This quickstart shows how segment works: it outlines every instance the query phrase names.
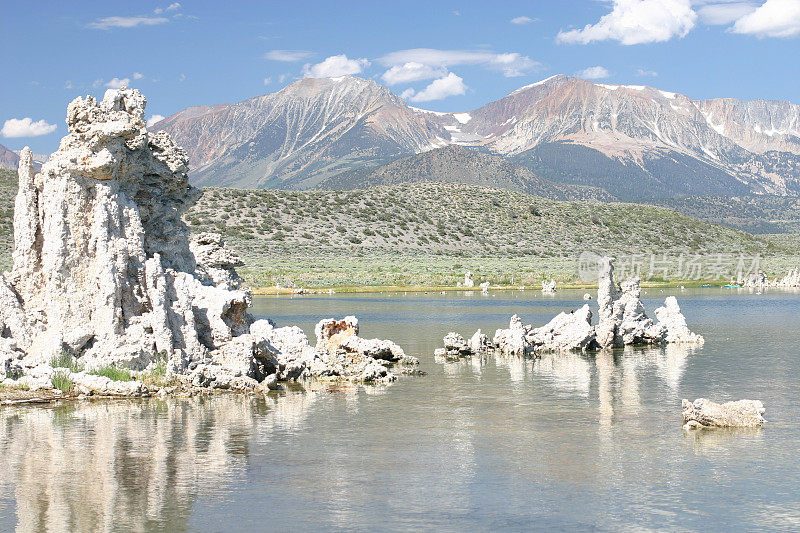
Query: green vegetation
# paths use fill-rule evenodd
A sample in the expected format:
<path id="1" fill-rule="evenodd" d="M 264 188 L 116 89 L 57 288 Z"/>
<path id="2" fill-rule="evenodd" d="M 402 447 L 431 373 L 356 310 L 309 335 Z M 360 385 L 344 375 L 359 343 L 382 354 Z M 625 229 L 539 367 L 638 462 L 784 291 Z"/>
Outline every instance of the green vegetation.
<path id="1" fill-rule="evenodd" d="M 113 381 L 125 381 L 123 382 L 133 381 L 133 378 L 129 370 L 111 366 L 105 366 L 89 372 L 90 374 L 94 375 L 107 377 Z"/>
<path id="2" fill-rule="evenodd" d="M 288 191 L 209 188 L 185 217 L 193 231 L 217 231 L 246 263 L 238 272 L 253 286 L 280 284 L 285 287 L 397 286 L 455 286 L 469 269 L 482 281 L 535 286 L 548 276 L 563 282 L 576 278 L 578 256 L 585 251 L 611 255 L 660 254 L 712 257 L 716 254 L 763 255 L 762 267 L 773 277 L 799 265 L 800 239 L 790 237 L 780 241 L 701 221 L 662 207 L 614 203 L 556 201 L 500 189 L 454 184 L 417 183 L 348 191 Z"/>
<path id="3" fill-rule="evenodd" d="M 54 368 L 64 368 L 68 369 L 72 372 L 79 372 L 83 370 L 83 366 L 72 354 L 65 350 L 62 350 L 61 354 L 52 358 L 49 365 Z"/>
<path id="4" fill-rule="evenodd" d="M 70 373 L 66 371 L 60 370 L 54 373 L 51 379 L 52 384 L 53 388 L 66 392 L 73 390 L 75 384 L 70 378 Z"/>
<path id="5" fill-rule="evenodd" d="M 800 265 L 800 239 L 797 234 L 755 236 L 723 225 L 702 221 L 667 208 L 641 204 L 559 201 L 483 186 L 440 183 L 413 183 L 345 191 L 298 191 L 209 188 L 184 218 L 193 232 L 218 231 L 246 263 L 237 270 L 251 286 L 315 287 L 412 286 L 455 286 L 470 269 L 481 283 L 538 286 L 543 279 L 552 277 L 562 283 L 576 280 L 578 258 L 583 251 L 614 255 L 651 254 L 712 259 L 717 254 L 762 256 L 761 268 L 772 278 Z M 753 220 L 764 215 L 775 233 L 800 227 L 800 206 L 797 199 L 744 197 L 727 199 L 677 199 L 673 204 L 685 210 L 692 205 L 698 215 L 728 224 L 732 219 L 721 216 L 728 212 Z M 16 172 L 0 172 L 0 267 L 9 269 Z"/>

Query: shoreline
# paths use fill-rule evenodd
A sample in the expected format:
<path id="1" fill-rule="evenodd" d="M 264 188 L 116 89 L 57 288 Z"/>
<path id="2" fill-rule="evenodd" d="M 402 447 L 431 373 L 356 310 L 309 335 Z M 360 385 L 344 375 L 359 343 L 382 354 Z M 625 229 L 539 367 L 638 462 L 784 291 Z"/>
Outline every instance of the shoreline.
<path id="1" fill-rule="evenodd" d="M 408 292 L 420 293 L 441 292 L 483 292 L 479 286 L 467 287 L 432 285 L 343 285 L 341 286 L 309 287 L 295 288 L 272 286 L 250 286 L 251 294 L 261 296 L 290 295 L 315 295 L 365 293 L 385 293 Z M 705 285 L 711 285 L 704 288 L 725 288 L 726 282 L 701 280 L 675 280 L 671 281 L 641 281 L 641 288 L 701 288 Z M 514 285 L 491 285 L 487 290 L 496 291 L 541 291 L 541 287 Z M 597 290 L 597 283 L 564 283 L 558 285 L 557 290 Z"/>

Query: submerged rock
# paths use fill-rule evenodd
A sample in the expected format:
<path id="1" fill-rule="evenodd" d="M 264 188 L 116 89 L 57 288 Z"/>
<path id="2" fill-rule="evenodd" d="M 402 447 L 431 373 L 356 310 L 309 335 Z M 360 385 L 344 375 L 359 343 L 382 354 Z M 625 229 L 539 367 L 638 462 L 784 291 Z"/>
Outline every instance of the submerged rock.
<path id="1" fill-rule="evenodd" d="M 765 410 L 761 401 L 753 400 L 743 400 L 727 402 L 722 405 L 703 398 L 690 402 L 686 399 L 682 399 L 682 413 L 685 429 L 695 429 L 721 427 L 761 427 L 766 420 L 762 416 Z"/>

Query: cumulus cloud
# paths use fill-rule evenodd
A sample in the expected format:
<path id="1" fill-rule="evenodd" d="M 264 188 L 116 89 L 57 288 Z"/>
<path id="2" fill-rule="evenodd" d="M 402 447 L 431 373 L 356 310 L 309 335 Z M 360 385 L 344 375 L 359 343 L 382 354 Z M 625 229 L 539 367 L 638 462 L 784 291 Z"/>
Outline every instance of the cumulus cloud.
<path id="1" fill-rule="evenodd" d="M 443 77 L 447 74 L 447 70 L 443 67 L 435 67 L 416 62 L 409 62 L 401 65 L 397 65 L 390 68 L 381 76 L 382 80 L 389 85 L 393 85 Z"/>
<path id="2" fill-rule="evenodd" d="M 703 4 L 696 10 L 702 22 L 708 25 L 726 25 L 731 23 L 754 11 L 756 7 L 752 2 L 744 1 L 730 1 L 722 2 L 719 1 Z"/>
<path id="3" fill-rule="evenodd" d="M 576 73 L 576 77 L 577 76 L 584 79 L 602 79 L 610 77 L 611 73 L 603 66 L 592 66 L 584 69 Z"/>
<path id="4" fill-rule="evenodd" d="M 489 51 L 449 50 L 419 48 L 392 52 L 378 59 L 379 62 L 386 66 L 396 66 L 408 63 L 417 63 L 436 68 L 446 68 L 462 65 L 478 65 L 489 69 L 501 71 L 505 77 L 514 77 L 524 75 L 542 65 L 526 56 L 516 52 L 508 53 L 497 53 Z"/>
<path id="5" fill-rule="evenodd" d="M 311 56 L 311 52 L 302 50 L 270 50 L 263 55 L 265 59 L 284 62 L 294 62 L 303 60 Z"/>
<path id="6" fill-rule="evenodd" d="M 154 125 L 165 118 L 163 115 L 155 114 L 149 118 L 147 119 L 146 124 L 148 128 L 152 127 Z"/>
<path id="7" fill-rule="evenodd" d="M 443 99 L 452 96 L 465 94 L 467 87 L 464 83 L 462 78 L 453 73 L 449 73 L 448 75 L 435 80 L 422 90 L 416 93 L 413 89 L 404 90 L 400 97 L 413 102 L 423 102 Z"/>
<path id="8" fill-rule="evenodd" d="M 6 120 L 0 132 L 3 137 L 8 138 L 33 137 L 45 135 L 49 134 L 55 131 L 57 127 L 56 125 L 47 123 L 44 119 L 33 122 L 32 118 L 26 117 L 21 119 L 14 118 Z"/>
<path id="9" fill-rule="evenodd" d="M 658 76 L 658 72 L 641 68 L 637 69 L 637 76 L 644 77 L 656 77 Z"/>
<path id="10" fill-rule="evenodd" d="M 346 75 L 352 75 L 361 73 L 365 68 L 369 67 L 370 63 L 367 59 L 362 58 L 358 59 L 350 59 L 344 54 L 330 56 L 320 63 L 312 65 L 307 63 L 303 68 L 303 75 L 306 77 L 319 78 L 338 77 Z"/>
<path id="11" fill-rule="evenodd" d="M 509 21 L 513 24 L 519 25 L 523 25 L 528 24 L 538 19 L 536 19 L 526 16 L 520 16 L 512 19 Z"/>
<path id="12" fill-rule="evenodd" d="M 767 0 L 760 7 L 738 19 L 730 30 L 735 33 L 754 35 L 760 38 L 770 37 L 783 38 L 792 38 L 800 35 L 800 0 Z"/>
<path id="13" fill-rule="evenodd" d="M 556 39 L 558 43 L 570 43 L 587 44 L 593 42 L 608 40 L 615 40 L 625 45 L 631 45 L 667 41 L 673 38 L 686 36 L 695 26 L 697 15 L 692 8 L 691 0 L 613 0 L 612 11 L 604 16 L 595 24 L 586 25 L 583 29 L 578 29 L 559 32 Z"/>
<path id="14" fill-rule="evenodd" d="M 128 87 L 130 84 L 130 78 L 124 78 L 120 79 L 120 78 L 115 77 L 104 85 L 111 89 L 119 89 L 123 87 Z"/>
<path id="15" fill-rule="evenodd" d="M 140 26 L 152 26 L 167 23 L 169 19 L 162 17 L 138 16 L 114 16 L 101 18 L 94 22 L 88 24 L 87 27 L 92 29 L 107 30 L 114 28 L 132 28 Z"/>

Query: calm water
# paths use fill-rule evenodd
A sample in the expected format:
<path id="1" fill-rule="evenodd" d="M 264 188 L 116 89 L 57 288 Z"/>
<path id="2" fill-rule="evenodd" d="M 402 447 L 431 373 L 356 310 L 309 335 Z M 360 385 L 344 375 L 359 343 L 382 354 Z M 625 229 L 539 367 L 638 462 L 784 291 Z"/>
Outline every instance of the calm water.
<path id="1" fill-rule="evenodd" d="M 255 299 L 255 314 L 311 331 L 318 318 L 356 314 L 362 322 L 362 335 L 393 338 L 420 359 L 427 376 L 405 377 L 386 387 L 288 388 L 263 399 L 228 394 L 206 398 L 78 403 L 51 408 L 0 409 L 0 530 L 282 530 L 537 529 L 560 530 L 695 530 L 800 529 L 800 316 L 800 294 L 750 295 L 710 289 L 677 294 L 691 328 L 707 337 L 705 346 L 696 350 L 677 348 L 622 352 L 597 356 L 565 355 L 533 360 L 513 358 L 470 359 L 438 365 L 431 355 L 449 329 L 471 335 L 478 326 L 491 333 L 517 311 L 526 322 L 541 324 L 562 310 L 583 305 L 580 292 L 544 297 L 538 293 L 516 292 L 491 295 L 376 295 Z M 679 399 L 702 396 L 721 401 L 744 398 L 762 399 L 769 424 L 762 430 L 682 432 Z M 644 303 L 651 312 L 668 293 L 650 290 Z"/>

